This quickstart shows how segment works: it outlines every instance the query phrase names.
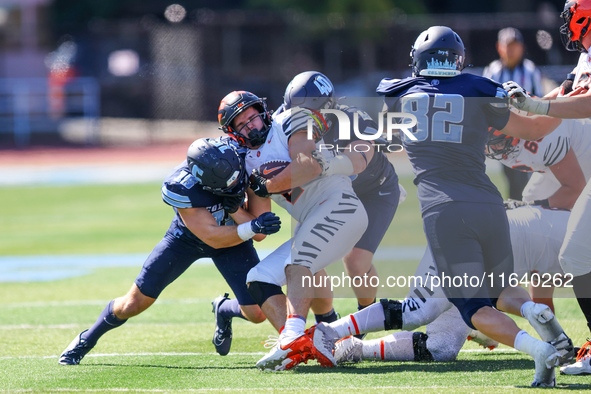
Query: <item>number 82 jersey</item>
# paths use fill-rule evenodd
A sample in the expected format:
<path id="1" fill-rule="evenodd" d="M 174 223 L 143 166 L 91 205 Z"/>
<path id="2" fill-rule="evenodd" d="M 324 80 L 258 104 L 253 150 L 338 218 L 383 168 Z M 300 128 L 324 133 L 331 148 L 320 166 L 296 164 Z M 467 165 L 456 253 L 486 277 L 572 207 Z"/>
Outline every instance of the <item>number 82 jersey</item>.
<path id="1" fill-rule="evenodd" d="M 470 74 L 461 74 L 454 77 L 439 78 L 423 77 L 412 77 L 400 81 L 383 79 L 377 89 L 377 93 L 384 96 L 388 111 L 414 115 L 417 123 L 402 140 L 412 165 L 423 212 L 436 205 L 452 201 L 502 203 L 501 195 L 485 173 L 485 146 L 488 139 L 488 126 L 502 131 L 509 119 L 509 108 L 505 98 L 506 94 L 501 85 L 489 79 Z"/>

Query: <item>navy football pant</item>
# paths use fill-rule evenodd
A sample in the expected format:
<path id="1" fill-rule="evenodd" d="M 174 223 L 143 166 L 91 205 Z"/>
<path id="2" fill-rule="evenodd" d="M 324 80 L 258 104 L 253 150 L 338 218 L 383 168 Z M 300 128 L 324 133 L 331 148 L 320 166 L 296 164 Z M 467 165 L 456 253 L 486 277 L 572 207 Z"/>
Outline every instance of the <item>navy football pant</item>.
<path id="1" fill-rule="evenodd" d="M 476 311 L 485 306 L 494 306 L 498 297 L 505 287 L 509 286 L 509 276 L 513 271 L 513 259 L 508 222 L 504 207 L 500 205 L 482 203 L 453 202 L 435 206 L 422 214 L 425 233 L 436 263 L 443 290 L 450 301 L 459 309 L 466 324 L 474 329 L 470 319 Z"/>
<path id="2" fill-rule="evenodd" d="M 251 240 L 232 247 L 215 249 L 203 244 L 199 244 L 176 237 L 168 232 L 163 239 L 159 242 L 148 257 L 135 281 L 142 294 L 152 298 L 157 298 L 166 286 L 170 284 L 189 268 L 194 261 L 203 258 L 211 258 L 218 269 L 234 293 L 240 305 L 252 305 L 256 304 L 248 292 L 246 285 L 246 276 L 249 270 L 260 261 Z M 194 285 L 199 287 L 199 282 Z"/>
<path id="3" fill-rule="evenodd" d="M 361 201 L 366 211 L 368 219 L 368 225 L 365 232 L 355 246 L 355 247 L 375 253 L 391 223 L 397 209 L 400 197 L 400 190 L 398 184 L 398 178 L 394 175 L 396 179 L 389 179 L 377 190 L 367 193 L 363 193 L 363 191 L 356 192 L 357 196 Z"/>

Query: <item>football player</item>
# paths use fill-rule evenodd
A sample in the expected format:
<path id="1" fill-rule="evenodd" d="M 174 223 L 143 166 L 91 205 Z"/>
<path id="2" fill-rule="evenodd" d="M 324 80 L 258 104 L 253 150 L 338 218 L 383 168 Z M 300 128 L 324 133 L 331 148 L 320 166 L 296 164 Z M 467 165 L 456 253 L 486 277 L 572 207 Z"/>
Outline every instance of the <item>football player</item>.
<path id="1" fill-rule="evenodd" d="M 587 139 L 584 133 L 577 132 L 586 124 L 591 127 L 591 122 L 583 122 L 576 120 L 563 121 L 558 128 L 547 136 L 537 141 L 527 141 L 506 135 L 494 129 L 490 129 L 486 152 L 487 157 L 500 161 L 504 166 L 526 172 L 534 172 L 537 177 L 532 176 L 524 191 L 524 201 L 535 201 L 539 204 L 549 207 L 571 209 L 585 186 L 587 180 L 591 175 L 591 162 L 587 169 L 587 176 L 579 163 L 578 157 L 584 157 L 583 152 L 588 152 L 591 147 L 591 133 Z"/>
<path id="2" fill-rule="evenodd" d="M 358 300 L 358 311 L 376 301 L 377 288 L 369 284 L 378 282 L 372 279 L 377 277 L 377 271 L 372 262 L 373 256 L 392 221 L 400 200 L 404 200 L 406 193 L 398 183 L 398 177 L 393 166 L 387 158 L 383 150 L 377 151 L 371 141 L 360 140 L 355 133 L 350 140 L 339 140 L 339 122 L 330 114 L 324 115 L 329 128 L 322 138 L 323 149 L 330 149 L 332 155 L 331 159 L 322 163 L 328 173 L 334 172 L 338 166 L 347 166 L 348 170 L 340 171 L 345 175 L 356 175 L 353 180 L 353 189 L 363 204 L 367 213 L 369 222 L 367 230 L 353 248 L 343 259 L 348 277 L 366 277 L 365 286 L 355 286 L 353 290 Z M 349 119 L 350 126 L 354 124 L 356 115 L 360 133 L 374 135 L 379 127 L 364 110 L 339 103 L 334 94 L 334 87 L 329 78 L 317 71 L 306 71 L 295 76 L 286 89 L 284 96 L 284 105 L 276 113 L 294 107 L 303 107 L 319 111 L 336 109 L 343 112 Z M 335 164 L 335 160 L 345 162 Z M 323 156 L 317 156 L 322 160 Z"/>
<path id="3" fill-rule="evenodd" d="M 143 312 L 154 303 L 164 288 L 178 278 L 195 260 L 210 257 L 240 301 L 235 314 L 256 323 L 264 321 L 265 317 L 244 286 L 248 270 L 260 262 L 253 246 L 252 239 L 259 241 L 269 234 L 276 233 L 280 228 L 280 219 L 270 211 L 261 212 L 260 216 L 254 217 L 241 207 L 248 181 L 244 159 L 233 146 L 224 141 L 205 138 L 197 140 L 189 147 L 186 160 L 172 171 L 165 180 L 162 187 L 162 197 L 165 203 L 173 207 L 175 215 L 164 237 L 152 251 L 128 293 L 109 302 L 92 327 L 78 334 L 58 359 L 61 365 L 77 365 L 96 344 L 100 337 L 110 330 L 122 325 L 130 318 Z"/>
<path id="4" fill-rule="evenodd" d="M 511 82 L 504 84 L 510 97 L 514 97 L 511 104 L 530 113 L 547 115 L 563 118 L 584 118 L 591 117 L 591 91 L 589 87 L 591 71 L 591 57 L 588 51 L 591 47 L 591 34 L 589 34 L 589 25 L 591 21 L 591 0 L 575 0 L 566 2 L 561 16 L 565 22 L 560 29 L 566 50 L 581 52 L 578 63 L 561 87 L 546 96 L 549 100 L 529 97 L 517 83 Z M 588 183 L 574 205 L 560 256 L 560 260 L 563 270 L 574 275 L 573 288 L 580 307 L 586 319 L 588 327 L 591 331 L 591 291 L 589 285 L 591 278 L 591 248 L 589 244 L 589 235 L 591 231 L 591 183 Z M 588 341 L 579 353 L 575 364 L 561 368 L 562 374 L 591 374 L 591 349 Z"/>
<path id="5" fill-rule="evenodd" d="M 440 276 L 446 275 L 457 283 L 456 278 L 491 278 L 490 283 L 479 282 L 475 285 L 460 279 L 459 285 L 448 284 L 443 289 L 447 298 L 457 307 L 466 324 L 494 340 L 529 354 L 535 361 L 534 386 L 555 386 L 554 366 L 559 362 L 560 354 L 551 343 L 567 337 L 547 305 L 533 303 L 524 288 L 510 285 L 501 278 L 514 271 L 507 219 L 500 193 L 486 175 L 484 150 L 488 135 L 488 126 L 516 134 L 525 125 L 545 126 L 555 128 L 558 122 L 549 122 L 539 117 L 525 117 L 511 112 L 501 99 L 506 95 L 500 84 L 478 76 L 462 73 L 465 53 L 462 39 L 449 27 L 433 26 L 419 35 L 411 51 L 413 77 L 402 80 L 383 79 L 377 89 L 377 93 L 384 96 L 388 110 L 414 115 L 418 123 L 402 139 L 413 168 L 423 219 L 425 233 Z M 501 311 L 526 317 L 544 341 L 537 340 L 516 325 L 514 321 Z M 391 307 L 382 308 L 395 313 L 381 314 L 387 319 L 392 315 L 397 317 L 389 322 L 390 326 L 401 325 L 396 311 L 399 306 L 394 303 Z"/>
<path id="6" fill-rule="evenodd" d="M 359 239 L 367 227 L 367 216 L 363 206 L 353 191 L 349 177 L 342 175 L 319 177 L 322 168 L 313 156 L 317 148 L 316 141 L 325 133 L 327 126 L 322 116 L 308 109 L 294 108 L 285 111 L 271 120 L 264 100 L 249 92 L 237 91 L 229 94 L 222 100 L 219 110 L 219 119 L 222 129 L 248 150 L 246 157 L 246 166 L 249 173 L 272 161 L 289 163 L 281 172 L 264 184 L 255 180 L 253 184 L 257 200 L 267 204 L 262 210 L 269 211 L 271 202 L 267 195 L 290 213 L 294 220 L 298 222 L 291 239 L 250 270 L 247 278 L 249 290 L 266 315 L 277 313 L 285 315 L 285 306 L 281 309 L 282 295 L 279 287 L 287 283 L 287 319 L 278 339 L 269 353 L 256 363 L 260 369 L 273 371 L 289 369 L 301 362 L 314 358 L 324 366 L 335 366 L 331 343 L 326 343 L 324 339 L 325 333 L 315 327 L 305 332 L 306 318 L 315 294 L 312 284 L 312 276 L 330 264 L 342 258 Z M 315 140 L 307 139 L 307 127 L 309 119 L 313 126 Z"/>
<path id="7" fill-rule="evenodd" d="M 330 324 L 343 339 L 336 343 L 335 358 L 338 363 L 345 361 L 359 361 L 363 359 L 377 359 L 395 361 L 454 361 L 468 336 L 476 338 L 481 337 L 478 332 L 474 332 L 464 323 L 458 310 L 445 298 L 440 289 L 430 286 L 430 278 L 437 275 L 436 265 L 428 248 L 414 276 L 421 276 L 421 281 L 415 282 L 402 302 L 402 329 L 407 331 L 397 332 L 382 338 L 362 341 L 349 337 L 357 332 L 355 327 L 360 328 L 360 316 L 348 316 Z M 534 272 L 538 274 L 531 277 L 532 283 L 549 275 L 553 279 L 562 273 L 558 260 L 558 256 L 565 232 L 570 212 L 565 210 L 548 209 L 540 206 L 521 206 L 507 211 L 513 253 L 515 261 L 515 273 L 520 280 L 527 274 Z M 410 331 L 427 324 L 426 334 Z M 489 341 L 485 347 L 496 347 L 499 342 Z M 483 337 L 476 341 L 483 344 Z M 381 328 L 385 329 L 382 321 Z"/>

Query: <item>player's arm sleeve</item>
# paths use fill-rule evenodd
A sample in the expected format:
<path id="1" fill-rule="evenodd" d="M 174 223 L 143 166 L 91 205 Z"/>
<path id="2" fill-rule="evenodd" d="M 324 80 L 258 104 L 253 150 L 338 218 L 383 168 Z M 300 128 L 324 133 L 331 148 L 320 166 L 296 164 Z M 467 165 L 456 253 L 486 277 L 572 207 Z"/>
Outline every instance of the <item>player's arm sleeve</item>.
<path id="1" fill-rule="evenodd" d="M 543 153 L 543 164 L 547 167 L 553 166 L 563 160 L 569 151 L 570 149 L 570 139 L 564 135 L 560 135 L 555 138 L 546 148 Z"/>
<path id="2" fill-rule="evenodd" d="M 320 113 L 304 108 L 295 107 L 290 110 L 290 115 L 285 120 L 282 125 L 283 131 L 288 140 L 295 134 L 302 131 L 308 132 L 308 124 L 311 124 L 312 138 L 317 142 L 327 131 L 327 126 L 326 122 Z"/>
<path id="3" fill-rule="evenodd" d="M 508 100 L 500 95 L 504 93 L 497 92 L 497 97 L 483 100 L 483 106 L 484 112 L 488 125 L 498 130 L 503 130 L 509 121 L 510 112 Z"/>
<path id="4" fill-rule="evenodd" d="M 190 197 L 186 194 L 186 189 L 177 187 L 176 188 L 169 184 L 165 183 L 162 187 L 161 192 L 162 198 L 165 203 L 173 207 L 178 208 L 192 208 L 193 206 Z"/>

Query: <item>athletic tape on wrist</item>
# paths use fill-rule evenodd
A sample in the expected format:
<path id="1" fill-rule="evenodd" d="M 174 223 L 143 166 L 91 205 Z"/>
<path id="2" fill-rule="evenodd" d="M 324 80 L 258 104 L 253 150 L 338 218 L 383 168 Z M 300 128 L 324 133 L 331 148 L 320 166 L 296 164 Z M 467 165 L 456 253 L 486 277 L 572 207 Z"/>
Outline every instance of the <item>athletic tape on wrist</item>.
<path id="1" fill-rule="evenodd" d="M 252 229 L 251 221 L 244 223 L 237 226 L 237 233 L 240 238 L 244 241 L 246 241 L 250 239 L 256 235 L 256 234 Z"/>

